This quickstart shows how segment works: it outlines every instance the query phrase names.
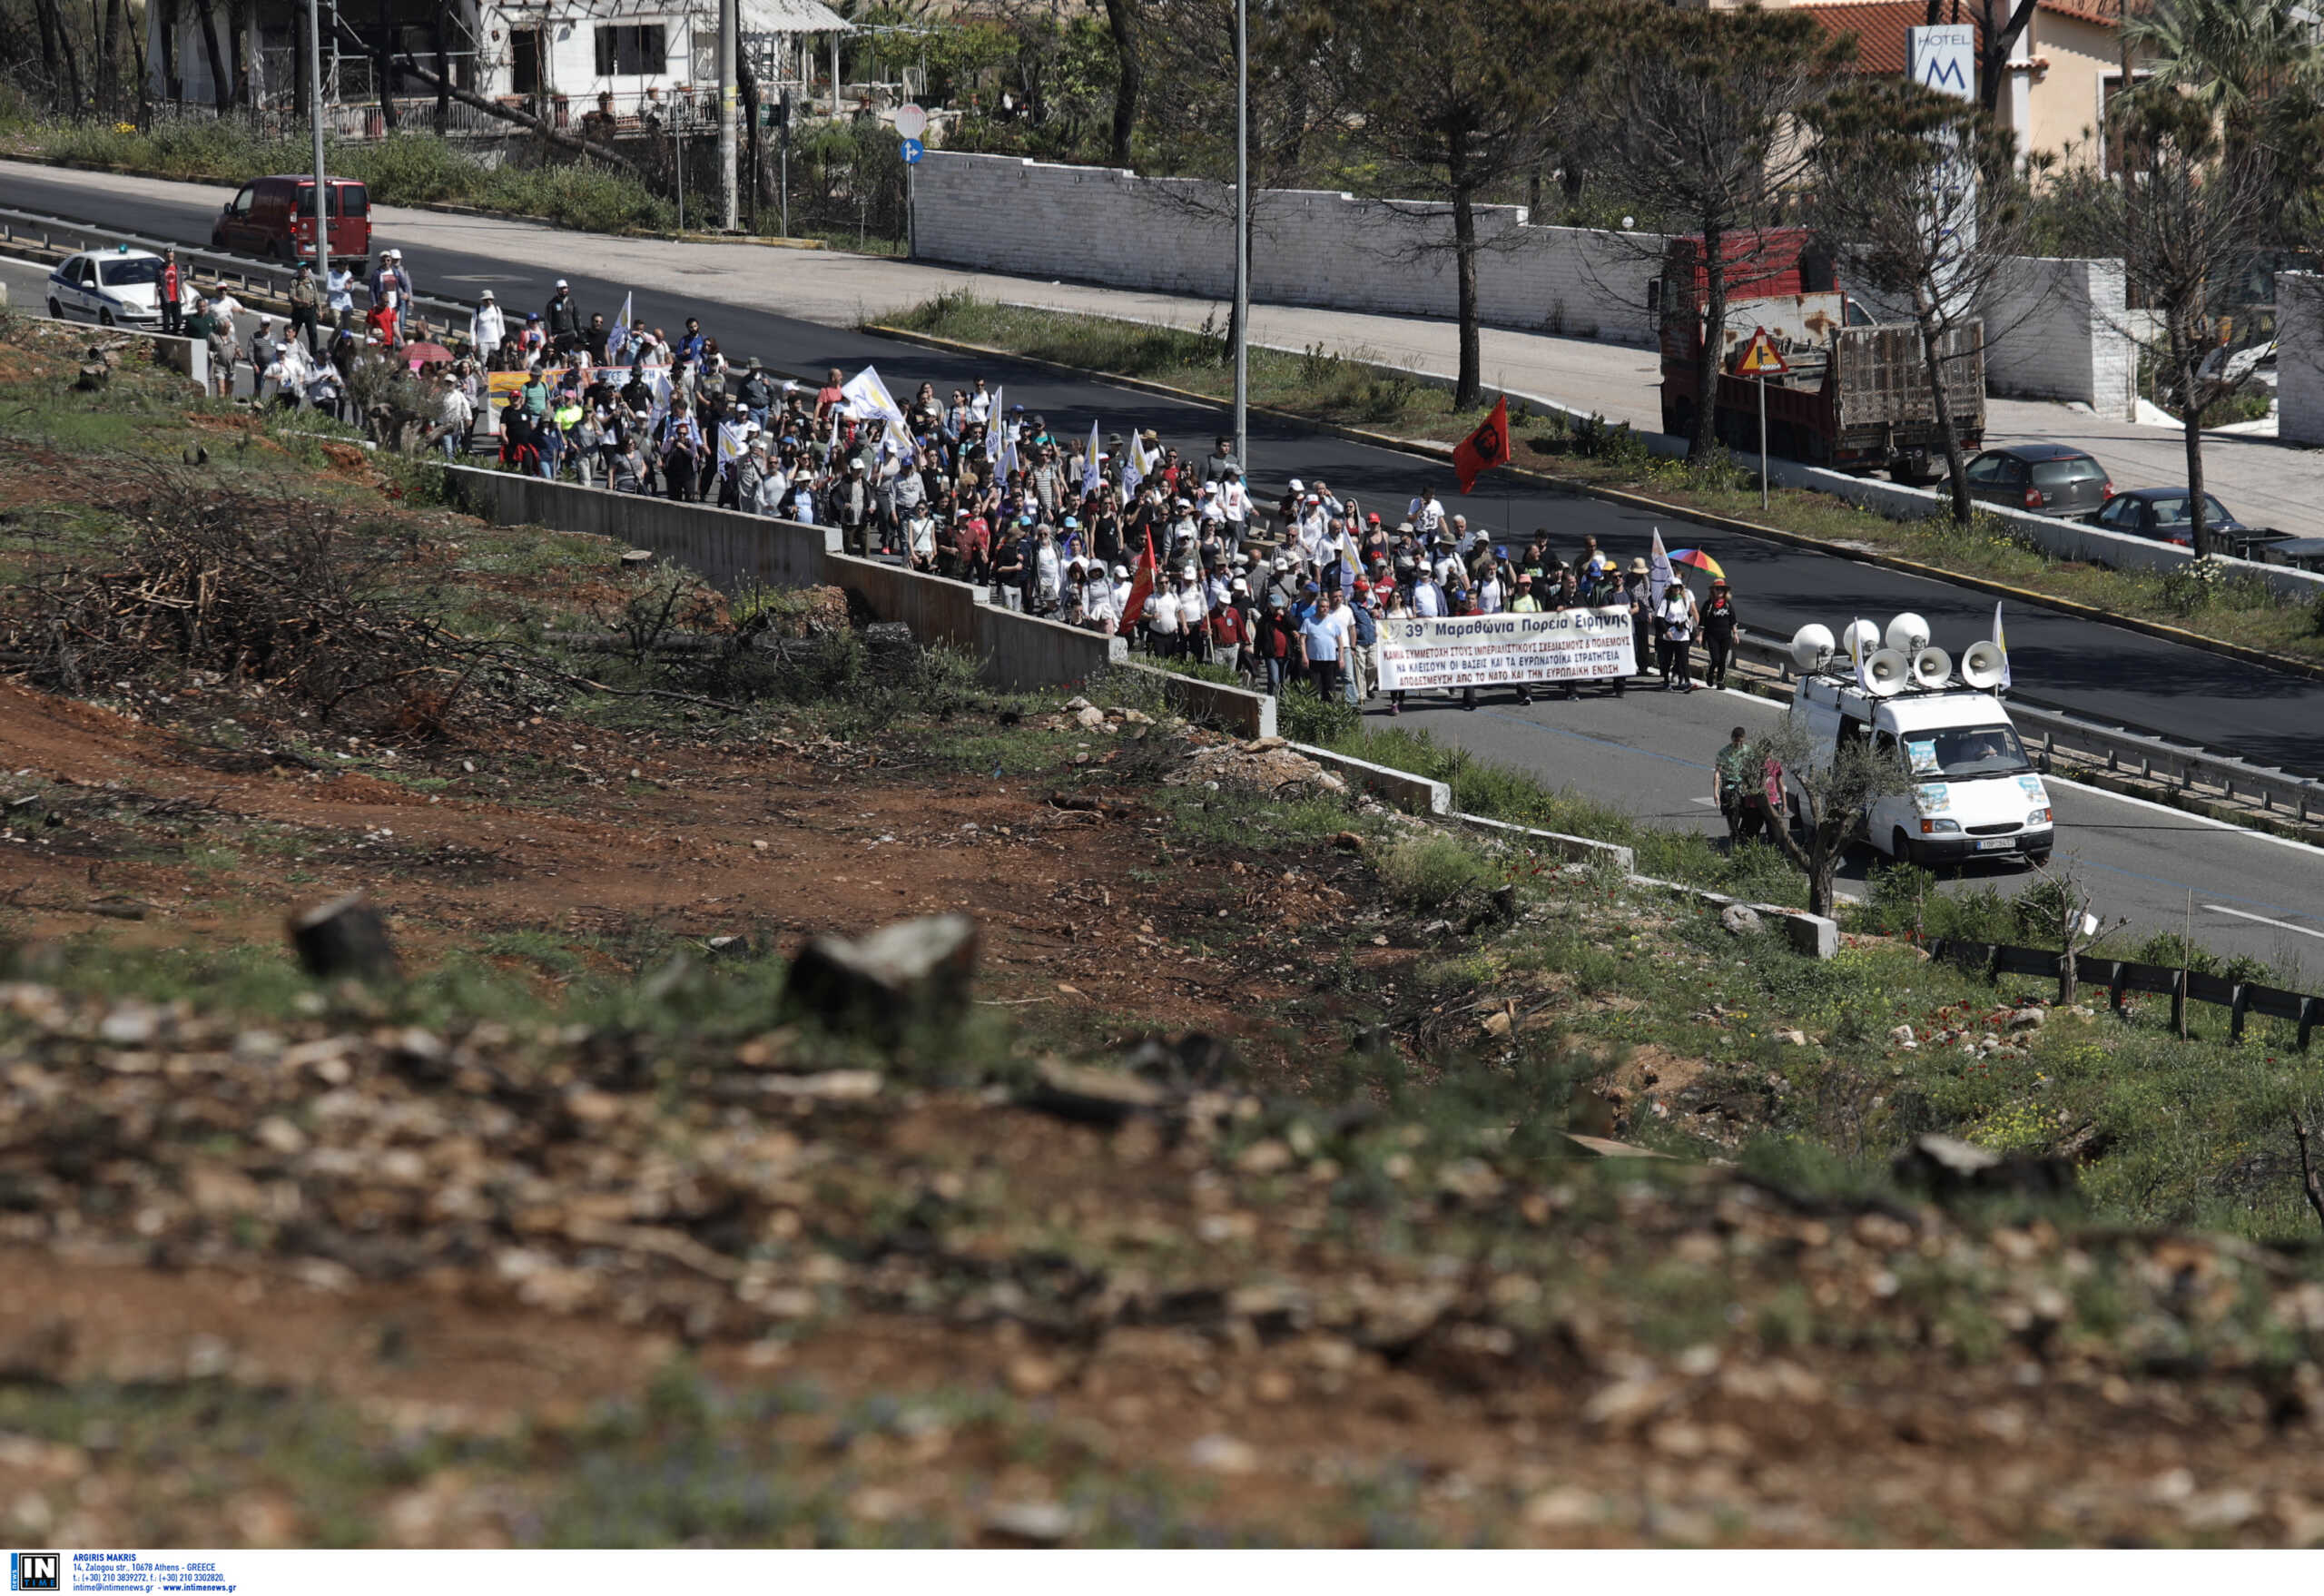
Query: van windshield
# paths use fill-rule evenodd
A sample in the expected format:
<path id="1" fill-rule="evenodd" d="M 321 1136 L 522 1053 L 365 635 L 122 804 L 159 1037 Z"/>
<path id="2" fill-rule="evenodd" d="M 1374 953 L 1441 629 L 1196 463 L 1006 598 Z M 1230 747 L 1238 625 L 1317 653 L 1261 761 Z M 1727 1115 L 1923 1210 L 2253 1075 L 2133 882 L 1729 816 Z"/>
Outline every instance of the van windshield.
<path id="1" fill-rule="evenodd" d="M 2014 729 L 2005 724 L 1983 726 L 1935 729 L 1905 734 L 1901 739 L 1910 772 L 1915 776 L 1962 779 L 2016 773 L 2030 770 L 2030 764 Z"/>

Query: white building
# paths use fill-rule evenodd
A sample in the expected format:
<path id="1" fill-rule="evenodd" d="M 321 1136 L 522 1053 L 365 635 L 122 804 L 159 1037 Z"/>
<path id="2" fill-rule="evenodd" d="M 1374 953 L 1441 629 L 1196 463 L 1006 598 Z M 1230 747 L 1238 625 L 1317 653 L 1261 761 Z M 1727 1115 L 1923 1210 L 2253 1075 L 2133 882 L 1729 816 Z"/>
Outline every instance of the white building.
<path id="1" fill-rule="evenodd" d="M 716 0 L 451 0 L 439 40 L 434 0 L 390 0 L 384 27 L 389 53 L 432 72 L 440 58 L 458 88 L 559 120 L 578 120 L 611 94 L 616 114 L 630 118 L 651 107 L 651 100 L 715 92 L 718 12 Z M 211 6 L 218 73 L 212 74 L 196 7 L 181 4 L 149 33 L 147 66 L 155 97 L 206 105 L 228 100 L 218 83 L 241 81 L 246 103 L 278 109 L 303 100 L 305 6 L 303 0 L 251 0 L 234 26 L 235 7 Z M 739 30 L 745 56 L 767 95 L 836 73 L 838 38 L 854 28 L 820 0 L 739 0 Z M 342 6 L 333 0 L 321 9 L 325 103 L 354 109 L 375 102 L 382 13 L 367 0 Z M 397 105 L 416 115 L 436 98 L 431 85 L 405 74 L 395 85 Z M 378 118 L 363 123 L 359 114 L 339 132 L 379 131 Z"/>

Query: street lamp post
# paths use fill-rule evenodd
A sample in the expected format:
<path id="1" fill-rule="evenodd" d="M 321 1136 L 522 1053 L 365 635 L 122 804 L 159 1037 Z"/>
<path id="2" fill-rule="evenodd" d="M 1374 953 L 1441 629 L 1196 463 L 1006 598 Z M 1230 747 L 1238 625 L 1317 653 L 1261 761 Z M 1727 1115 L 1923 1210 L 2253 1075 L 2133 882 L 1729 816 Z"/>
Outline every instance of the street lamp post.
<path id="1" fill-rule="evenodd" d="M 1247 0 L 1236 0 L 1236 133 L 1234 340 L 1234 421 L 1235 450 L 1246 485 L 1253 479 L 1247 440 L 1247 322 L 1249 311 L 1249 222 Z"/>
<path id="2" fill-rule="evenodd" d="M 325 165 L 324 113 L 322 89 L 320 0 L 307 0 L 308 74 L 311 138 L 312 187 L 314 212 L 314 251 L 319 309 L 316 327 L 310 333 L 310 340 L 320 339 L 320 307 L 328 304 L 330 267 L 329 212 Z"/>
<path id="3" fill-rule="evenodd" d="M 738 12 L 737 0 L 719 0 L 718 67 L 720 75 L 720 116 L 718 154 L 723 189 L 724 231 L 733 234 L 740 226 L 737 173 L 737 143 Z"/>

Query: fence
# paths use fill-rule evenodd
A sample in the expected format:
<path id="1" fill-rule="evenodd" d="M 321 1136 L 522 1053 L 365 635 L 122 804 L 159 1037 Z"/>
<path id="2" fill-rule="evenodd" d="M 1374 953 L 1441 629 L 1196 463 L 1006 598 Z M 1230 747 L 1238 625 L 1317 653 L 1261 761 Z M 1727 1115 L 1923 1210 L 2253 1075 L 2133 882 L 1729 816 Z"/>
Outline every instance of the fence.
<path id="1" fill-rule="evenodd" d="M 2296 1047 L 2305 1052 L 2317 1025 L 2324 1020 L 2324 998 L 2176 967 L 2086 956 L 2077 959 L 2077 980 L 2109 990 L 2111 1006 L 2119 1013 L 2131 991 L 2168 995 L 2171 1001 L 2171 1022 L 2175 1029 L 2183 1022 L 2186 1003 L 2191 1000 L 2230 1009 L 2231 1015 L 2231 1039 L 2240 1040 L 2250 1013 L 2285 1020 L 2298 1025 Z M 2008 974 L 2053 980 L 2061 974 L 2062 954 L 2020 946 L 1939 939 L 1930 943 L 1930 956 L 1996 979 Z"/>
<path id="2" fill-rule="evenodd" d="M 2012 700 L 2007 709 L 2030 746 L 2038 750 L 2045 764 L 2060 752 L 2104 762 L 2109 771 L 2136 772 L 2142 779 L 2164 779 L 2189 792 L 2200 784 L 2221 791 L 2229 801 L 2254 800 L 2265 813 L 2281 812 L 2304 825 L 2324 815 L 2324 783 L 2274 767 L 2259 765 L 2234 756 L 2181 747 L 2154 737 Z M 1752 635 L 1747 628 L 1738 635 L 1737 659 L 1778 672 L 1787 682 L 1795 674 L 1786 641 Z"/>
<path id="3" fill-rule="evenodd" d="M 0 247 L 32 256 L 61 257 L 81 250 L 126 244 L 156 251 L 173 249 L 189 270 L 245 291 L 281 300 L 294 278 L 297 261 L 268 262 L 243 256 L 189 247 L 172 240 L 149 238 L 122 229 L 94 226 L 27 211 L 0 208 Z M 474 309 L 465 302 L 419 292 L 411 297 L 431 324 L 464 330 L 472 329 Z M 368 306 L 369 293 L 359 276 L 353 291 L 358 301 Z"/>

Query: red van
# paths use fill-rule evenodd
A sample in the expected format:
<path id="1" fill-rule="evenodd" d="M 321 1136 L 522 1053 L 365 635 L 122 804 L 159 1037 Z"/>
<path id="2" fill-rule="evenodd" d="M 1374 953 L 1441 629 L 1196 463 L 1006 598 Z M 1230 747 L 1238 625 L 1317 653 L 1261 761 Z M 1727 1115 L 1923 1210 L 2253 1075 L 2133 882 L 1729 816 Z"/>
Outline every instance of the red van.
<path id="1" fill-rule="evenodd" d="M 212 248 L 287 261 L 311 256 L 313 239 L 313 184 L 310 176 L 278 175 L 253 180 L 226 204 L 212 230 Z M 360 181 L 333 177 L 326 181 L 330 231 L 330 255 L 334 261 L 365 262 L 371 252 L 368 191 Z"/>

